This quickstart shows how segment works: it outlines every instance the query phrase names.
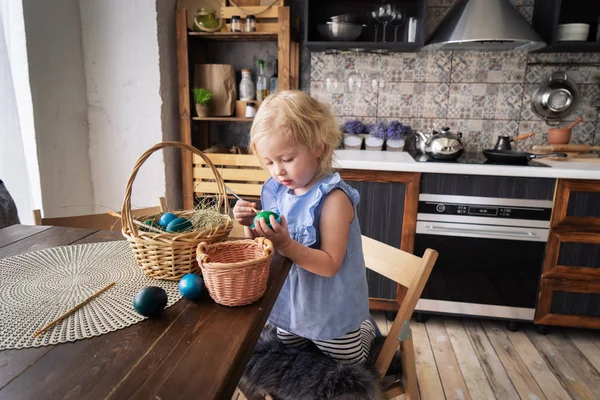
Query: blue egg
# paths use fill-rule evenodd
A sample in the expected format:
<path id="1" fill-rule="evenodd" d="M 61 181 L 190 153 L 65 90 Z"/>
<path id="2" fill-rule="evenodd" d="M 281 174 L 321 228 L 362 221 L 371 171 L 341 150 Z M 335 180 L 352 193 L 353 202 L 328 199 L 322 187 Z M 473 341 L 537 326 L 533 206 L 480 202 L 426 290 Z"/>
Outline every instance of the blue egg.
<path id="1" fill-rule="evenodd" d="M 204 282 L 202 277 L 193 273 L 189 273 L 184 275 L 179 282 L 179 290 L 183 297 L 189 300 L 193 300 L 199 297 L 203 290 L 204 286 Z"/>
<path id="2" fill-rule="evenodd" d="M 166 291 L 160 287 L 150 286 L 142 289 L 134 296 L 133 303 L 134 309 L 140 314 L 146 317 L 151 317 L 156 315 L 163 311 L 167 303 L 168 299 Z"/>
<path id="3" fill-rule="evenodd" d="M 175 214 L 171 213 L 166 213 L 162 215 L 159 220 L 159 224 L 164 228 L 166 228 L 170 222 L 177 218 L 177 217 Z"/>
<path id="4" fill-rule="evenodd" d="M 192 228 L 192 224 L 191 221 L 185 218 L 176 218 L 169 222 L 169 223 L 166 228 L 166 231 L 172 233 L 178 232 L 182 232 Z"/>

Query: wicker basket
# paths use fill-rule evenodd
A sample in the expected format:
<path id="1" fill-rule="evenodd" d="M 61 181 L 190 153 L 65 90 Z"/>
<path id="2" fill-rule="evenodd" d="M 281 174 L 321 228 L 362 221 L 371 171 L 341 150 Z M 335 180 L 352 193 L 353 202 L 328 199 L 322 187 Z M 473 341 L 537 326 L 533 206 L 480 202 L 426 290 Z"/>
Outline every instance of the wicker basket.
<path id="1" fill-rule="evenodd" d="M 266 238 L 260 237 L 253 240 L 248 239 L 209 244 L 201 243 L 197 249 L 197 257 L 205 283 L 210 295 L 216 303 L 228 306 L 240 306 L 250 304 L 261 298 L 265 291 L 274 250 L 272 242 Z"/>
<path id="2" fill-rule="evenodd" d="M 178 280 L 187 273 L 200 272 L 196 259 L 196 249 L 199 243 L 204 242 L 211 243 L 225 240 L 233 227 L 233 223 L 229 215 L 229 205 L 226 199 L 226 192 L 224 183 L 220 174 L 207 156 L 199 150 L 190 145 L 179 142 L 161 142 L 146 151 L 136 162 L 127 183 L 121 214 L 122 232 L 129 243 L 138 264 L 146 275 L 157 279 L 172 280 Z M 138 172 L 143 163 L 156 151 L 168 147 L 178 147 L 192 152 L 202 157 L 214 174 L 219 191 L 219 208 L 224 206 L 224 213 L 227 217 L 227 222 L 208 230 L 179 233 L 160 233 L 140 231 L 134 222 L 131 209 L 131 200 L 132 186 Z M 194 211 L 173 211 L 177 216 L 186 217 Z"/>

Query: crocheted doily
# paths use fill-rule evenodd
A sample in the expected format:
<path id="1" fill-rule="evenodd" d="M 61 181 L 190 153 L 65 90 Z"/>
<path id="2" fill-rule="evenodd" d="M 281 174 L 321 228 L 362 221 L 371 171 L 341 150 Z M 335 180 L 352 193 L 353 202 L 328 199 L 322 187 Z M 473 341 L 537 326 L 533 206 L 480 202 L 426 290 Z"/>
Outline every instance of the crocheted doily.
<path id="1" fill-rule="evenodd" d="M 126 327 L 145 319 L 133 309 L 133 298 L 137 292 L 146 286 L 160 286 L 168 293 L 168 308 L 182 297 L 178 289 L 178 282 L 159 280 L 147 277 L 137 265 L 129 245 L 126 241 L 107 242 L 57 247 L 23 254 L 0 260 L 0 350 L 51 345 L 100 335 Z M 33 334 L 107 285 L 116 281 L 115 285 L 36 338 Z"/>

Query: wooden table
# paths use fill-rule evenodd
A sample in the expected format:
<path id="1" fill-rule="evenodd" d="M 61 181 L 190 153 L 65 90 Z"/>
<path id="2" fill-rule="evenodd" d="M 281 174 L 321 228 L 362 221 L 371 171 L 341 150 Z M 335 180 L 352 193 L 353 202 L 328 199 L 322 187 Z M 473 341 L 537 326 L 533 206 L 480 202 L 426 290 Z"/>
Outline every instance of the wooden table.
<path id="1" fill-rule="evenodd" d="M 249 306 L 232 308 L 218 305 L 206 294 L 197 303 L 182 299 L 167 309 L 158 317 L 142 321 L 124 329 L 87 339 L 47 347 L 0 351 L 0 399 L 163 399 L 229 399 L 233 393 L 291 266 L 290 260 L 277 256 L 272 261 L 267 290 L 263 298 Z M 122 240 L 121 232 L 114 232 L 56 227 L 14 225 L 0 231 L 0 258 L 61 245 Z"/>

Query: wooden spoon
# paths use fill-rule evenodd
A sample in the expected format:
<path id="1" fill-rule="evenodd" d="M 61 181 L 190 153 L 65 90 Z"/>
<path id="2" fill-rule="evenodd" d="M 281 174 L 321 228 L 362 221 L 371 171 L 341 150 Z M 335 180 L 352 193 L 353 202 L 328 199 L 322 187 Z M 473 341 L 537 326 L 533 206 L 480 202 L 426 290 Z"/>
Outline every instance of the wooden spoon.
<path id="1" fill-rule="evenodd" d="M 578 124 L 583 121 L 583 117 L 580 116 L 577 120 L 576 120 L 570 125 L 565 129 L 572 130 L 572 128 Z"/>

